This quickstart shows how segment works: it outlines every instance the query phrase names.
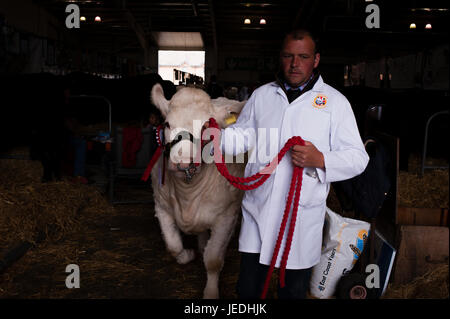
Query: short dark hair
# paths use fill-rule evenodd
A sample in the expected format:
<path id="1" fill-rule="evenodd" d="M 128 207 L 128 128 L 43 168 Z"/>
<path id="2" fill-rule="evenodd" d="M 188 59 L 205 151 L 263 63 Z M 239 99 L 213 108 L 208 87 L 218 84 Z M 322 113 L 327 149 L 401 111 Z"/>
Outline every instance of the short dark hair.
<path id="1" fill-rule="evenodd" d="M 289 37 L 296 40 L 302 40 L 306 37 L 310 37 L 313 41 L 315 45 L 315 48 L 314 53 L 318 53 L 320 52 L 319 39 L 313 32 L 307 29 L 293 29 L 285 34 L 282 44 L 281 49 L 283 49 L 286 39 Z"/>

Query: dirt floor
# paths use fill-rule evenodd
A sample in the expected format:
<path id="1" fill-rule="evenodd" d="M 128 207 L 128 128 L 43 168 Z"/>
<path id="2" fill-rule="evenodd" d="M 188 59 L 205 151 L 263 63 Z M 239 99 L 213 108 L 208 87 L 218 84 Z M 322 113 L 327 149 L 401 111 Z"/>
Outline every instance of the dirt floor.
<path id="1" fill-rule="evenodd" d="M 202 298 L 206 275 L 201 257 L 198 253 L 195 260 L 186 265 L 179 265 L 166 249 L 162 237 L 158 221 L 154 216 L 154 204 L 135 204 L 117 205 L 105 212 L 82 210 L 77 219 L 77 228 L 68 232 L 60 240 L 47 240 L 33 247 L 21 258 L 0 275 L 0 298 L 77 299 L 137 299 L 141 298 L 188 299 L 197 299 Z M 235 289 L 239 267 L 238 238 L 239 224 L 227 250 L 225 263 L 220 280 L 220 298 L 231 299 L 236 298 Z M 117 189 L 120 199 L 130 199 L 127 195 L 134 195 L 132 199 L 145 199 L 152 198 L 151 189 L 138 184 L 134 191 L 129 182 L 125 181 Z M 68 289 L 65 284 L 66 277 L 70 274 L 65 272 L 68 264 L 77 264 L 80 270 L 80 289 Z M 195 236 L 184 235 L 183 239 L 186 248 L 197 248 L 197 240 Z M 275 285 L 276 274 L 271 282 Z"/>
<path id="2" fill-rule="evenodd" d="M 154 216 L 153 204 L 146 205 L 119 205 L 115 207 L 114 213 L 108 216 L 103 215 L 99 216 L 91 215 L 79 216 L 82 230 L 67 234 L 62 241 L 39 244 L 30 250 L 0 277 L 0 298 L 201 298 L 206 277 L 203 265 L 199 256 L 192 262 L 186 265 L 179 265 L 170 254 L 166 251 L 157 220 Z M 234 236 L 227 253 L 225 266 L 222 272 L 220 291 L 223 298 L 235 298 L 234 286 L 239 265 L 239 257 L 237 251 L 236 236 Z M 77 264 L 80 269 L 80 289 L 68 289 L 65 285 L 66 276 L 65 269 L 68 264 Z M 185 244 L 189 247 L 196 247 L 196 239 L 192 236 L 185 236 Z"/>
<path id="3" fill-rule="evenodd" d="M 166 251 L 158 222 L 154 215 L 153 203 L 148 204 L 117 205 L 103 212 L 84 210 L 76 217 L 78 226 L 66 232 L 62 238 L 47 240 L 33 247 L 20 259 L 0 275 L 0 298 L 62 299 L 111 299 L 138 299 L 143 298 L 166 299 L 201 299 L 207 276 L 201 259 L 198 254 L 196 259 L 187 265 L 179 265 L 170 254 Z M 228 247 L 224 266 L 220 280 L 220 298 L 231 299 L 236 298 L 235 287 L 239 270 L 239 254 L 237 250 L 239 229 L 239 224 Z M 64 283 L 69 274 L 64 271 L 69 264 L 77 264 L 80 270 L 80 289 L 68 289 Z M 140 185 L 136 192 L 125 182 L 122 195 L 137 194 L 146 199 L 152 198 L 151 188 Z M 184 236 L 185 247 L 196 248 L 197 242 L 195 236 Z M 338 212 L 338 203 L 332 191 L 327 206 Z M 275 273 L 269 298 L 275 297 L 274 290 L 277 277 Z"/>

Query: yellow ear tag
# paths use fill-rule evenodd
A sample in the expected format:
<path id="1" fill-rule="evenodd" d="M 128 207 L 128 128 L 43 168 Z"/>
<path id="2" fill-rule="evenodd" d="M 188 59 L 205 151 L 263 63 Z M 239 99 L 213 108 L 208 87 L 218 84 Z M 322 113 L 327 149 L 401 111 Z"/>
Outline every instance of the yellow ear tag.
<path id="1" fill-rule="evenodd" d="M 225 123 L 228 125 L 230 125 L 236 122 L 237 120 L 236 116 L 234 115 L 236 114 L 230 114 L 230 116 L 225 119 Z"/>

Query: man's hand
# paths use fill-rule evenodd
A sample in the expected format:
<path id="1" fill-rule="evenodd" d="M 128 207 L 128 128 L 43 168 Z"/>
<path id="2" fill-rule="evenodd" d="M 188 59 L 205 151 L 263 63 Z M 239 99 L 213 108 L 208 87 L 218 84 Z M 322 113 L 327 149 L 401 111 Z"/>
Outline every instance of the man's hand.
<path id="1" fill-rule="evenodd" d="M 310 141 L 305 141 L 305 146 L 296 145 L 295 144 L 291 150 L 292 161 L 294 165 L 301 167 L 325 168 L 324 159 L 323 155 Z"/>

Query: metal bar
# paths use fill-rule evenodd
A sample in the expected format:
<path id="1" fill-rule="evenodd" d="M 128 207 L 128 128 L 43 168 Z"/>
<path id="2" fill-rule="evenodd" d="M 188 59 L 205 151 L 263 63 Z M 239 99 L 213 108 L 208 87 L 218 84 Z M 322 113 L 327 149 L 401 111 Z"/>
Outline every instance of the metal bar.
<path id="1" fill-rule="evenodd" d="M 114 200 L 114 168 L 115 166 L 113 162 L 110 162 L 109 165 L 109 183 L 108 187 L 109 187 L 108 191 L 109 195 L 109 201 L 112 203 Z"/>
<path id="2" fill-rule="evenodd" d="M 449 111 L 448 110 L 446 111 L 442 111 L 432 114 L 427 121 L 425 131 L 424 144 L 422 156 L 421 175 L 422 177 L 424 174 L 424 170 L 427 168 L 437 168 L 439 167 L 431 166 L 427 166 L 425 165 L 428 140 L 428 132 L 431 121 L 436 117 L 440 115 L 449 115 Z M 448 170 L 448 167 L 443 168 L 447 168 Z"/>

